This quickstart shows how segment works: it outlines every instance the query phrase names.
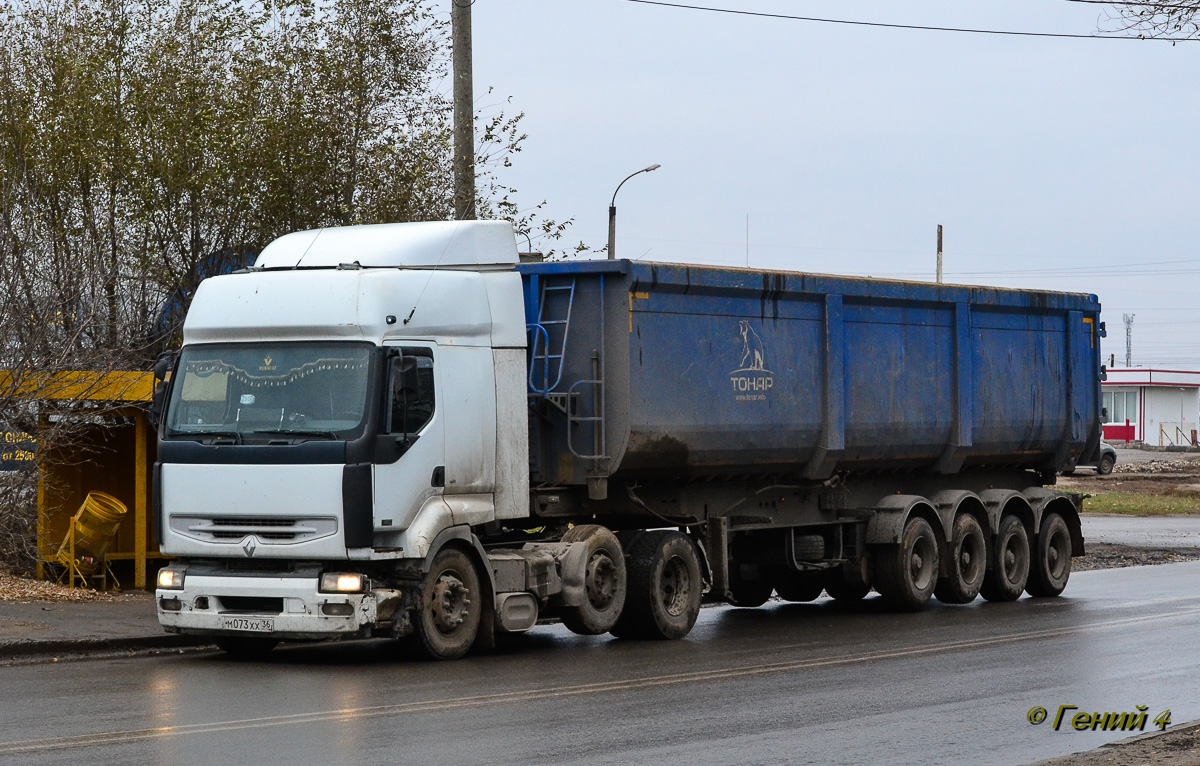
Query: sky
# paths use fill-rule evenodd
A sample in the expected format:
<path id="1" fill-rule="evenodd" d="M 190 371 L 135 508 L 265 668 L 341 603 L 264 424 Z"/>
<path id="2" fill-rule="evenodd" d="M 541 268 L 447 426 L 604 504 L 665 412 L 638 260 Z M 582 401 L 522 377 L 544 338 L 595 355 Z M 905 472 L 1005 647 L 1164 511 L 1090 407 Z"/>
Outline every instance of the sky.
<path id="1" fill-rule="evenodd" d="M 599 248 L 606 244 L 608 201 L 624 176 L 656 162 L 663 167 L 626 182 L 618 197 L 617 255 L 622 258 L 924 280 L 935 280 L 937 224 L 944 225 L 945 282 L 1096 293 L 1108 331 L 1103 353 L 1124 366 L 1124 314 L 1133 314 L 1133 365 L 1200 370 L 1200 249 L 1196 248 L 1200 171 L 1200 41 L 1173 44 L 1155 41 L 1043 38 L 859 27 L 661 7 L 624 0 L 475 0 L 472 13 L 476 109 L 524 112 L 525 148 L 502 174 L 526 209 L 544 200 L 546 216 L 574 220 L 566 239 Z M 1060 0 L 695 0 L 694 4 L 740 10 L 888 23 L 1090 35 L 1109 23 L 1110 6 Z"/>

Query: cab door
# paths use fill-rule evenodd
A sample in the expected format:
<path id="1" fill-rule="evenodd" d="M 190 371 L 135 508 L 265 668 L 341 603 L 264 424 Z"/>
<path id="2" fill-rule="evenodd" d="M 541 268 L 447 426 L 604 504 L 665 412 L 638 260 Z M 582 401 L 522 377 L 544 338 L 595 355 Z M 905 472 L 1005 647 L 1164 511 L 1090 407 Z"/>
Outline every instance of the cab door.
<path id="1" fill-rule="evenodd" d="M 376 449 L 376 464 L 374 468 L 374 526 L 376 533 L 398 532 L 407 528 L 424 503 L 431 497 L 442 493 L 445 482 L 445 452 L 443 400 L 436 356 L 436 348 L 433 344 L 390 349 L 387 357 L 384 412 Z"/>

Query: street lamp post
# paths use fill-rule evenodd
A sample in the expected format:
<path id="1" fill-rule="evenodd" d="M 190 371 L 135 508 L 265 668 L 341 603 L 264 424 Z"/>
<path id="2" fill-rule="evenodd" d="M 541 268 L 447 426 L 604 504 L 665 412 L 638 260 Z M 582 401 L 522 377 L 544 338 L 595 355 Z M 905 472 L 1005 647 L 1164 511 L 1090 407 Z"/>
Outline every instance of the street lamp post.
<path id="1" fill-rule="evenodd" d="M 628 176 L 619 184 L 614 192 L 609 209 L 608 250 L 608 260 L 615 260 L 616 209 L 615 201 L 617 194 L 624 183 L 639 174 L 653 171 L 662 166 L 659 164 L 655 164 L 632 173 Z"/>

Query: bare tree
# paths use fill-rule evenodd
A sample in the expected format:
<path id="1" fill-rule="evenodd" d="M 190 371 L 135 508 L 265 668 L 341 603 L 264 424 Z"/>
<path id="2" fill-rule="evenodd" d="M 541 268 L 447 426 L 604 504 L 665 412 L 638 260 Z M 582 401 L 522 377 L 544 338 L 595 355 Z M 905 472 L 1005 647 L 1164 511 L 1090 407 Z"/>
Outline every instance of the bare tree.
<path id="1" fill-rule="evenodd" d="M 1155 38 L 1169 37 L 1186 39 L 1200 37 L 1200 0 L 1170 0 L 1170 2 L 1150 3 L 1117 3 L 1108 17 L 1111 26 L 1140 37 Z"/>

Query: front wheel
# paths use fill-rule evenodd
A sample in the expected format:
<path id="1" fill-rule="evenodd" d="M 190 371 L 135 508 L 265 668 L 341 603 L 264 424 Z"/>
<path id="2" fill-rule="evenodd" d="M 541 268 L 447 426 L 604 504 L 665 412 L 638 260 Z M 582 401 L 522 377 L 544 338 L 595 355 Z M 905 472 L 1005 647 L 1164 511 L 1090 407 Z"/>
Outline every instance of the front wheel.
<path id="1" fill-rule="evenodd" d="M 624 610 L 611 633 L 621 638 L 681 639 L 689 633 L 698 617 L 703 589 L 703 583 L 699 561 L 695 546 L 687 536 L 676 531 L 662 530 L 648 532 L 636 537 L 627 554 L 628 587 Z"/>
<path id="2" fill-rule="evenodd" d="M 938 548 L 936 536 L 929 522 L 917 515 L 907 521 L 899 544 L 887 546 L 877 564 L 878 589 L 885 599 L 893 608 L 905 611 L 916 611 L 922 609 L 932 597 L 938 581 Z"/>
<path id="3" fill-rule="evenodd" d="M 823 579 L 821 571 L 802 572 L 786 569 L 776 576 L 774 586 L 780 597 L 786 601 L 800 603 L 813 601 L 820 597 L 824 589 Z"/>
<path id="4" fill-rule="evenodd" d="M 279 642 L 277 639 L 258 637 L 222 637 L 215 641 L 217 647 L 230 656 L 241 659 L 261 659 L 271 652 Z"/>
<path id="5" fill-rule="evenodd" d="M 414 617 L 415 634 L 420 648 L 432 659 L 456 659 L 466 655 L 473 645 L 480 627 L 483 594 L 475 564 L 466 553 L 456 548 L 445 548 L 436 555 L 428 572 L 423 579 L 420 601 Z"/>
<path id="6" fill-rule="evenodd" d="M 732 561 L 729 571 L 729 603 L 734 606 L 752 608 L 761 606 L 768 601 L 773 591 L 773 586 L 771 582 L 762 576 L 761 568 L 740 565 Z"/>

